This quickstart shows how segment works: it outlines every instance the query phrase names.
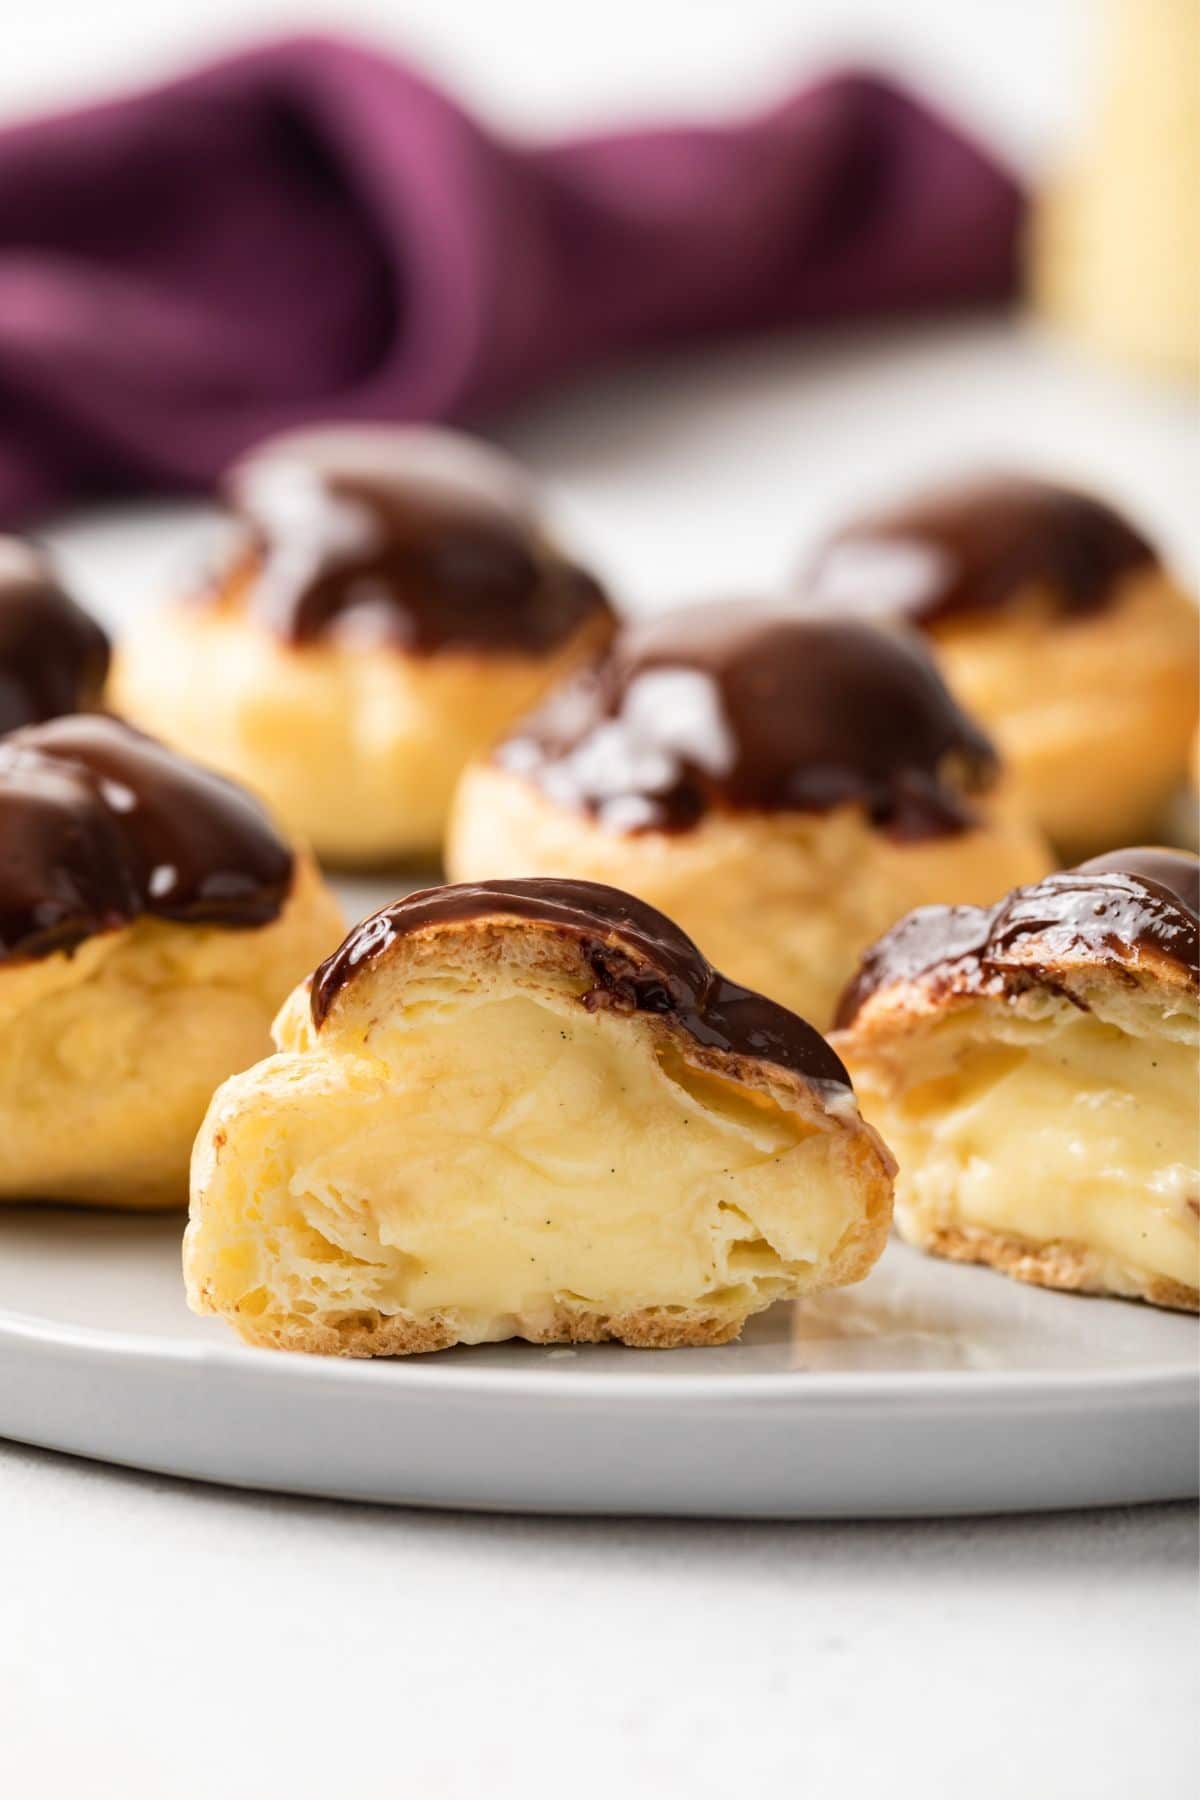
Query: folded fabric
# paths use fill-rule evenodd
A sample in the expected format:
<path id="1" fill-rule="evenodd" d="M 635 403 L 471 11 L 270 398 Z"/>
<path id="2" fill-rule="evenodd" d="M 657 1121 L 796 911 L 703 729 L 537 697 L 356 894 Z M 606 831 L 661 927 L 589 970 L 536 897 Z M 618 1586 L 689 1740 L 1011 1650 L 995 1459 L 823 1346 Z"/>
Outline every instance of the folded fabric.
<path id="1" fill-rule="evenodd" d="M 245 53 L 148 93 L 0 131 L 0 522 L 17 523 L 85 496 L 206 486 L 253 439 L 315 418 L 474 419 L 566 373 L 633 348 L 730 332 L 1001 299 L 1013 288 L 1022 199 L 1014 180 L 958 129 L 888 82 L 855 73 L 826 79 L 752 119 L 721 126 L 674 125 L 537 145 L 511 142 L 466 115 L 451 98 L 393 59 L 344 41 L 304 38 Z"/>

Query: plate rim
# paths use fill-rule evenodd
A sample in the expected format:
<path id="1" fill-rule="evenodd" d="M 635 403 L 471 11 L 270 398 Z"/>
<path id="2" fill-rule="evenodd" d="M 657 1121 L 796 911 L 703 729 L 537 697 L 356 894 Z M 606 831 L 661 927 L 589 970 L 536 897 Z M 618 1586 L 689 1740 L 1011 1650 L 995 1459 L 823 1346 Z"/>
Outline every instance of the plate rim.
<path id="1" fill-rule="evenodd" d="M 208 1343 L 50 1319 L 7 1309 L 0 1310 L 0 1341 L 36 1354 L 39 1349 L 80 1354 L 120 1362 L 168 1364 L 195 1370 L 255 1372 L 291 1386 L 315 1383 L 361 1391 L 371 1382 L 403 1380 L 410 1394 L 477 1395 L 484 1389 L 513 1400 L 569 1397 L 579 1402 L 710 1407 L 723 1399 L 812 1401 L 824 1404 L 855 1404 L 900 1397 L 948 1402 L 968 1399 L 995 1406 L 1016 1400 L 1023 1405 L 1150 1400 L 1157 1404 L 1200 1403 L 1200 1325 L 1197 1329 L 1195 1369 L 1167 1363 L 1136 1368 L 1083 1369 L 815 1370 L 700 1372 L 682 1381 L 676 1375 L 644 1369 L 632 1380 L 613 1370 L 573 1370 L 568 1382 L 557 1383 L 545 1373 L 546 1352 L 572 1346 L 528 1346 L 543 1359 L 537 1368 L 521 1369 L 437 1363 L 437 1355 L 366 1359 L 329 1357 L 243 1344 Z"/>

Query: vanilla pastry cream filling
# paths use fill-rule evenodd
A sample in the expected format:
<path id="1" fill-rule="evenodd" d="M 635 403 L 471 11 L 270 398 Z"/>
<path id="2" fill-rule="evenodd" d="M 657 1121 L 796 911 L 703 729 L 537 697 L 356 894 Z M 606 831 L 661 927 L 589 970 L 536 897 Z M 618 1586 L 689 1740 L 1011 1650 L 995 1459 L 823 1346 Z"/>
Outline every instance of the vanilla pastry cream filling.
<path id="1" fill-rule="evenodd" d="M 203 1195 L 184 1250 L 190 1295 L 210 1309 L 233 1314 L 245 1334 L 272 1340 L 314 1319 L 342 1326 L 403 1314 L 450 1314 L 462 1342 L 483 1342 L 550 1327 L 563 1310 L 624 1314 L 650 1307 L 742 1316 L 827 1275 L 828 1262 L 863 1214 L 837 1126 L 785 1110 L 768 1096 L 692 1067 L 642 1021 L 583 1011 L 574 993 L 530 990 L 502 978 L 471 994 L 458 976 L 425 973 L 406 981 L 404 1012 L 355 1033 L 312 1032 L 305 994 L 294 996 L 275 1027 L 282 1054 L 230 1082 L 218 1095 L 197 1148 L 192 1191 Z M 849 1091 L 829 1103 L 855 1107 Z"/>
<path id="2" fill-rule="evenodd" d="M 1195 1289 L 1200 1275 L 1200 1129 L 1197 1112 L 1197 1053 L 1194 1045 L 1168 1036 L 1137 1038 L 1089 1013 L 1068 1010 L 1033 1022 L 989 1011 L 984 1042 L 978 1009 L 940 1024 L 920 1050 L 923 1069 L 936 1050 L 937 1072 L 889 1094 L 875 1088 L 877 1071 L 854 1071 L 866 1114 L 883 1133 L 899 1162 L 895 1208 L 901 1230 L 920 1241 L 945 1228 L 1007 1235 L 1037 1246 L 1056 1243 L 1085 1247 L 1102 1262 L 1112 1291 L 1128 1287 L 1122 1271 L 1163 1278 Z"/>

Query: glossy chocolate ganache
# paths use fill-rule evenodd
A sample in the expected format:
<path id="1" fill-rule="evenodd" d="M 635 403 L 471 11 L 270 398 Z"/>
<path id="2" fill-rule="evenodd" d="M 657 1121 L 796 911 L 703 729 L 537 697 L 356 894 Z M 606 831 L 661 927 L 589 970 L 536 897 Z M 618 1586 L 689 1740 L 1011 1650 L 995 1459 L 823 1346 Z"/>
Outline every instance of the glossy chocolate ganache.
<path id="1" fill-rule="evenodd" d="M 997 611 L 1031 591 L 1061 615 L 1082 615 L 1100 611 L 1112 598 L 1126 575 L 1157 562 L 1154 550 L 1135 528 L 1104 502 L 1075 490 L 1028 478 L 999 477 L 974 481 L 853 522 L 830 539 L 801 578 L 799 592 L 806 605 L 835 616 L 900 617 L 934 629 L 943 621 Z"/>
<path id="2" fill-rule="evenodd" d="M 262 926 L 277 917 L 291 886 L 293 857 L 252 795 L 112 718 L 76 716 L 15 732 L 0 744 L 0 962 L 45 956 L 148 915 L 177 922 L 242 928 Z"/>
<path id="3" fill-rule="evenodd" d="M 625 627 L 607 658 L 561 687 L 495 751 L 497 763 L 533 782 L 558 804 L 592 813 L 607 829 L 627 831 L 686 831 L 710 811 L 827 812 L 846 804 L 863 808 L 874 823 L 902 841 L 958 833 L 976 822 L 971 798 L 991 785 L 998 768 L 989 741 L 952 699 L 922 643 L 914 635 L 867 624 L 804 618 L 786 610 L 746 604 L 691 609 Z"/>
<path id="4" fill-rule="evenodd" d="M 839 1005 L 837 1026 L 849 1026 L 866 1000 L 883 988 L 933 977 L 947 993 L 977 993 L 997 980 L 1057 986 L 1056 964 L 1080 959 L 1128 965 L 1147 959 L 1172 966 L 1193 985 L 1200 981 L 1200 860 L 1186 852 L 1141 846 L 1111 853 L 1013 892 L 991 908 L 933 906 L 921 908 L 901 921 L 868 951 Z"/>
<path id="5" fill-rule="evenodd" d="M 99 704 L 108 669 L 110 644 L 103 630 L 61 587 L 48 561 L 32 546 L 17 538 L 0 536 L 0 734 Z"/>
<path id="6" fill-rule="evenodd" d="M 618 889 L 582 880 L 546 878 L 443 886 L 408 895 L 363 921 L 314 975 L 311 990 L 312 1017 L 319 1029 L 342 990 L 366 971 L 402 937 L 429 929 L 451 928 L 490 918 L 513 918 L 576 938 L 594 978 L 594 985 L 580 997 L 588 1010 L 604 1007 L 660 1015 L 707 1049 L 771 1062 L 817 1084 L 850 1087 L 849 1077 L 839 1058 L 815 1029 L 780 1005 L 727 980 L 711 966 L 693 942 L 662 913 Z"/>
<path id="7" fill-rule="evenodd" d="M 534 656 L 552 652 L 589 619 L 601 624 L 611 617 L 604 593 L 594 578 L 562 556 L 543 533 L 531 483 L 499 453 L 446 432 L 422 428 L 333 428 L 272 441 L 235 466 L 224 486 L 241 530 L 231 563 L 206 597 L 213 602 L 236 595 L 260 623 L 293 647 L 328 640 L 428 654 L 453 648 Z"/>

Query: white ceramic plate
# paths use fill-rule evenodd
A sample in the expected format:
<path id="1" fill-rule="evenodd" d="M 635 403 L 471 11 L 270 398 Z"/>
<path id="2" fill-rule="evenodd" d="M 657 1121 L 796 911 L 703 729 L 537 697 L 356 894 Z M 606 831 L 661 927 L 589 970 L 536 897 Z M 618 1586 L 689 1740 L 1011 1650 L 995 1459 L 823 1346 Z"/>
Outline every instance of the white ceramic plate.
<path id="1" fill-rule="evenodd" d="M 0 1210 L 0 1434 L 58 1450 L 215 1482 L 366 1500 L 489 1509 L 778 1517 L 904 1515 L 1098 1505 L 1191 1496 L 1198 1489 L 1197 1372 L 1195 1321 L 1137 1306 L 1027 1290 L 987 1271 L 935 1264 L 895 1243 L 862 1287 L 759 1317 L 739 1344 L 709 1351 L 639 1352 L 604 1345 L 565 1352 L 512 1343 L 377 1364 L 332 1361 L 242 1348 L 221 1324 L 187 1313 L 178 1269 L 181 1221 L 32 1208 Z"/>
<path id="2" fill-rule="evenodd" d="M 179 1259 L 182 1221 L 31 1207 L 0 1210 L 0 1435 L 131 1466 L 237 1485 L 387 1502 L 507 1510 L 650 1513 L 775 1517 L 912 1515 L 1114 1504 L 1192 1496 L 1198 1489 L 1200 1394 L 1195 1320 L 1133 1305 L 1042 1293 L 984 1271 L 933 1262 L 894 1242 L 866 1284 L 752 1320 L 740 1343 L 712 1351 L 634 1352 L 613 1345 L 551 1350 L 513 1343 L 382 1363 L 348 1363 L 247 1349 L 217 1321 L 194 1318 L 184 1304 Z M 339 882 L 348 918 L 361 916 L 407 884 Z"/>

